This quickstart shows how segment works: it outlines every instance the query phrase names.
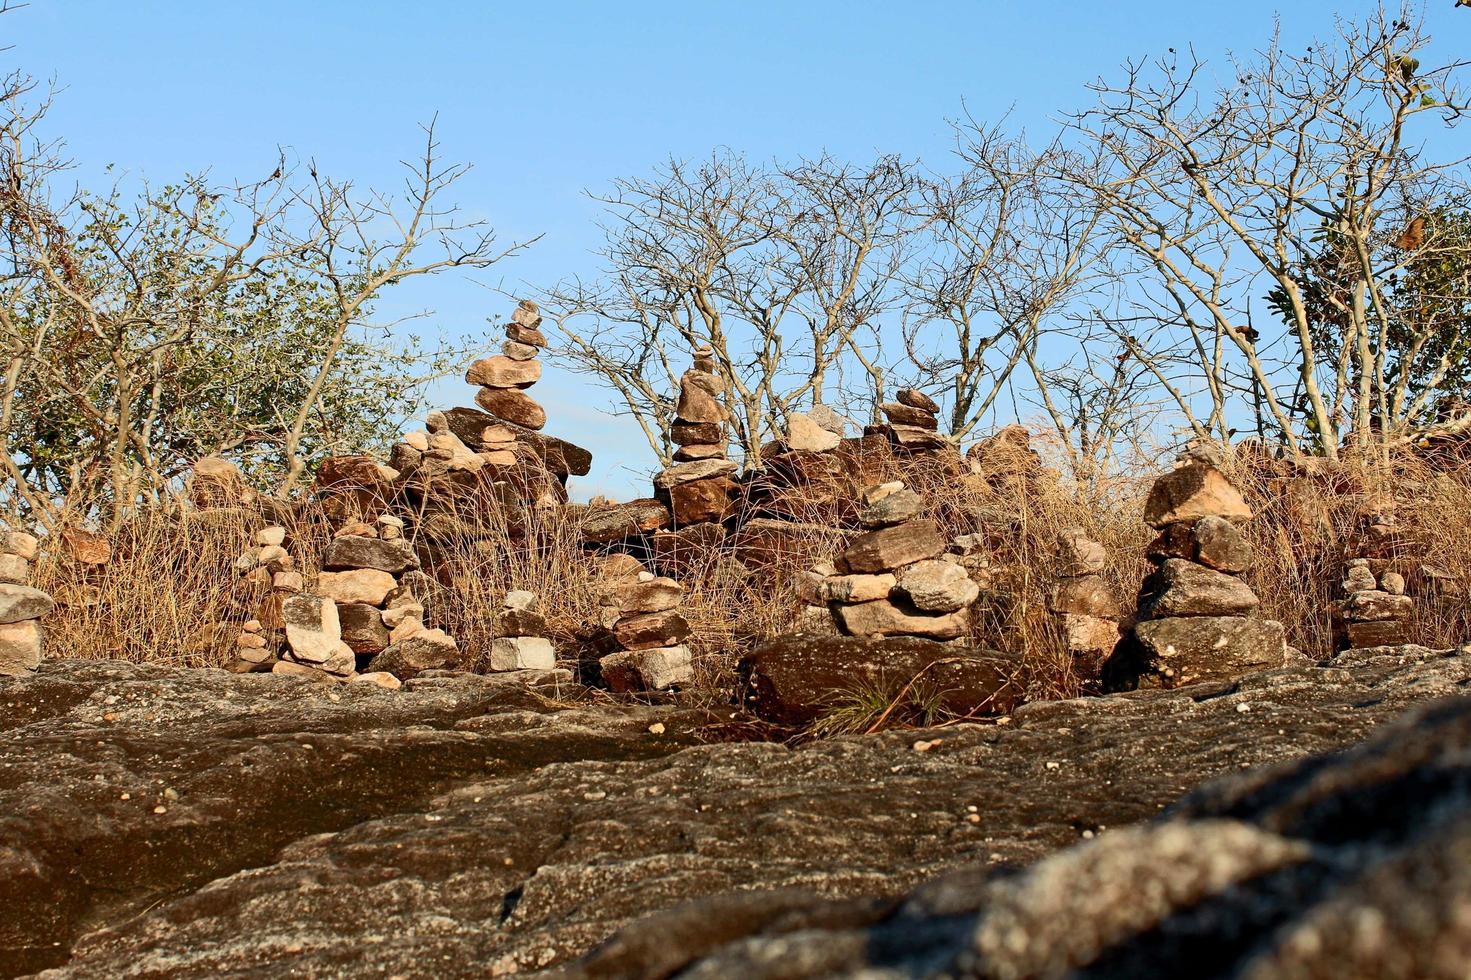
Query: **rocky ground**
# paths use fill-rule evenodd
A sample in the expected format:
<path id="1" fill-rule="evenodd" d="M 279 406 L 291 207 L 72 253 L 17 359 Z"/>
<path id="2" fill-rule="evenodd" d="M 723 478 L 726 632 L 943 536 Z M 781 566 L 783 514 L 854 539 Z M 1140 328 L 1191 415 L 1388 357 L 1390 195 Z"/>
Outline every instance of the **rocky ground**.
<path id="1" fill-rule="evenodd" d="M 1224 683 L 1019 707 L 1005 723 L 785 745 L 729 741 L 728 713 L 616 704 L 548 676 L 528 690 L 520 677 L 421 676 L 399 691 L 313 684 L 289 677 L 61 661 L 0 685 L 0 974 L 67 976 L 483 976 L 559 968 L 577 976 L 1057 975 L 1086 966 L 1086 976 L 1124 976 L 1208 962 L 1204 975 L 1357 975 L 1293 970 L 1332 955 L 1397 951 L 1398 976 L 1432 976 L 1467 902 L 1466 781 L 1471 708 L 1445 703 L 1345 762 L 1298 761 L 1357 742 L 1404 711 L 1462 691 L 1471 677 L 1471 656 L 1404 648 L 1353 654 L 1326 668 L 1294 667 Z M 1330 940 L 1354 921 L 1367 876 L 1378 876 L 1395 912 L 1378 912 L 1365 949 Z M 1136 829 L 1204 780 L 1239 774 L 1185 799 L 1173 820 Z M 1266 948 L 1260 937 L 1285 928 L 1295 945 Z"/>

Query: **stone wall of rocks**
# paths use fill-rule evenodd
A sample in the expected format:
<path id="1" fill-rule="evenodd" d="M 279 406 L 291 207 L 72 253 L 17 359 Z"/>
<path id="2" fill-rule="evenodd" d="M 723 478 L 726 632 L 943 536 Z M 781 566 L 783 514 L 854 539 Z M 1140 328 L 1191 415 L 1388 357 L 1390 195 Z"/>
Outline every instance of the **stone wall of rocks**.
<path id="1" fill-rule="evenodd" d="M 55 608 L 55 601 L 44 591 L 31 587 L 32 564 L 38 554 L 38 540 L 28 533 L 0 531 L 0 676 L 16 676 L 33 670 L 40 664 L 45 651 L 44 630 L 41 620 Z"/>

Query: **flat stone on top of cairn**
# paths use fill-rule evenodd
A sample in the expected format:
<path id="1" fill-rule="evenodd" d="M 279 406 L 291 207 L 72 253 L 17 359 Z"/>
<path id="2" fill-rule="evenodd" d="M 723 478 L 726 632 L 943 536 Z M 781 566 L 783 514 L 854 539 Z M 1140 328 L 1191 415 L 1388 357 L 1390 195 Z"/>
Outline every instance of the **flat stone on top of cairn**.
<path id="1" fill-rule="evenodd" d="M 41 619 L 55 608 L 55 602 L 48 593 L 30 586 L 32 563 L 38 552 L 39 541 L 29 533 L 0 531 L 0 676 L 17 676 L 31 672 L 39 666 L 44 655 L 44 632 Z"/>
<path id="2" fill-rule="evenodd" d="M 895 401 L 881 403 L 878 407 L 888 421 L 888 430 L 892 443 L 912 451 L 934 450 L 946 447 L 950 443 L 938 433 L 939 424 L 938 415 L 940 406 L 932 398 L 916 389 L 902 389 L 896 393 Z"/>
<path id="3" fill-rule="evenodd" d="M 1122 644 L 1104 665 L 1103 679 L 1105 690 L 1133 689 L 1144 681 L 1170 688 L 1197 681 L 1230 679 L 1252 671 L 1282 666 L 1287 652 L 1282 624 L 1257 617 L 1259 598 L 1239 577 L 1253 562 L 1252 550 L 1238 527 L 1253 515 L 1241 493 L 1207 455 L 1196 450 L 1157 480 L 1145 504 L 1145 520 L 1159 532 L 1146 555 L 1157 568 L 1141 584 L 1136 622 L 1129 643 Z"/>

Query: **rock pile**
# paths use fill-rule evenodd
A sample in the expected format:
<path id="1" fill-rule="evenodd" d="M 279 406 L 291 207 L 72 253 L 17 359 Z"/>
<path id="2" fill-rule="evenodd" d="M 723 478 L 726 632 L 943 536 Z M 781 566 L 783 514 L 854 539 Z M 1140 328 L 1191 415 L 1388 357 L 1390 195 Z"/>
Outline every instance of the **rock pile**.
<path id="1" fill-rule="evenodd" d="M 880 403 L 879 408 L 887 420 L 889 435 L 896 445 L 909 450 L 935 450 L 947 447 L 950 443 L 938 434 L 938 415 L 940 406 L 929 396 L 915 389 L 902 389 L 896 393 L 896 401 Z"/>
<path id="2" fill-rule="evenodd" d="M 1255 616 L 1260 600 L 1239 576 L 1251 567 L 1255 556 L 1238 526 L 1254 515 L 1239 491 L 1211 461 L 1190 456 L 1156 481 L 1145 504 L 1145 521 L 1160 532 L 1146 555 L 1157 568 L 1143 582 L 1131 644 L 1122 645 L 1104 667 L 1105 689 L 1130 689 L 1146 679 L 1170 688 L 1198 680 L 1229 679 L 1254 670 L 1282 666 L 1286 651 L 1282 624 Z"/>
<path id="3" fill-rule="evenodd" d="M 30 586 L 32 564 L 38 552 L 39 542 L 34 536 L 21 532 L 0 532 L 0 676 L 17 676 L 30 672 L 40 665 L 44 652 L 44 631 L 40 620 L 54 609 L 56 603 L 48 593 Z"/>
<path id="4" fill-rule="evenodd" d="M 1049 609 L 1057 618 L 1065 647 L 1073 657 L 1085 665 L 1084 673 L 1096 675 L 1096 669 L 1113 651 L 1118 642 L 1120 609 L 1118 598 L 1103 574 L 1107 564 L 1107 552 L 1101 543 L 1088 537 L 1082 528 L 1067 529 L 1060 542 L 1055 569 L 1057 583 L 1049 601 Z"/>
<path id="5" fill-rule="evenodd" d="M 684 642 L 690 634 L 690 626 L 679 610 L 684 597 L 684 587 L 673 579 L 655 576 L 629 555 L 612 556 L 604 563 L 603 624 L 610 630 L 612 643 L 619 649 L 600 658 L 599 665 L 604 684 L 618 692 L 661 690 L 688 684 L 693 677 L 691 652 Z"/>
<path id="6" fill-rule="evenodd" d="M 671 440 L 680 447 L 674 455 L 675 463 L 656 476 L 654 482 L 655 498 L 666 505 L 676 527 L 705 523 L 719 523 L 733 515 L 740 488 L 733 478 L 738 466 L 726 458 L 726 411 L 720 400 L 723 389 L 715 370 L 713 351 L 706 346 L 695 350 L 692 367 L 682 375 L 676 407 L 676 417 L 670 432 Z"/>
<path id="7" fill-rule="evenodd" d="M 1396 572 L 1386 570 L 1376 577 L 1371 559 L 1362 557 L 1348 560 L 1346 576 L 1340 587 L 1345 597 L 1335 607 L 1335 631 L 1340 649 L 1360 649 L 1372 647 L 1402 645 L 1410 642 L 1410 624 L 1414 611 L 1414 601 L 1405 594 L 1406 584 L 1403 576 Z"/>
<path id="8" fill-rule="evenodd" d="M 980 590 L 956 556 L 947 554 L 948 546 L 934 521 L 921 517 L 925 506 L 917 493 L 897 481 L 864 489 L 859 520 L 866 531 L 851 540 L 834 561 L 830 575 L 821 567 L 820 578 L 803 587 L 810 600 L 828 605 L 839 631 L 848 636 L 868 637 L 911 636 L 945 640 L 961 637 L 970 623 L 970 607 Z"/>
<path id="9" fill-rule="evenodd" d="M 545 619 L 538 610 L 538 598 L 534 593 L 524 590 L 513 590 L 507 594 L 495 623 L 495 634 L 491 646 L 490 669 L 494 671 L 529 670 L 551 670 L 556 668 L 556 655 Z"/>
<path id="10" fill-rule="evenodd" d="M 256 534 L 256 544 L 241 554 L 234 565 L 247 583 L 267 588 L 277 592 L 293 593 L 301 591 L 303 584 L 302 574 L 296 569 L 293 557 L 287 548 L 287 528 L 280 526 L 268 526 Z"/>
<path id="11" fill-rule="evenodd" d="M 494 416 L 527 429 L 540 430 L 546 425 L 546 414 L 543 408 L 525 392 L 540 379 L 542 369 L 538 357 L 539 351 L 547 346 L 547 339 L 540 329 L 542 320 L 536 302 L 521 299 L 505 329 L 506 337 L 499 355 L 475 361 L 466 373 L 466 383 L 481 386 L 474 400 L 484 410 Z"/>

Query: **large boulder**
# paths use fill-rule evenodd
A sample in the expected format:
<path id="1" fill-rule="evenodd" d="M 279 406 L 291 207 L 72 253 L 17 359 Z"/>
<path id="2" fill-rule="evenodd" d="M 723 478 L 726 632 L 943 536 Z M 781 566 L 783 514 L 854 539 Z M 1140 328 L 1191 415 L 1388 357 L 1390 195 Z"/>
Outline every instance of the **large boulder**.
<path id="1" fill-rule="evenodd" d="M 1285 632 L 1277 621 L 1229 616 L 1190 616 L 1158 619 L 1137 623 L 1131 639 L 1122 642 L 1104 666 L 1103 681 L 1106 691 L 1131 690 L 1143 685 L 1171 688 L 1206 680 L 1231 680 L 1256 671 L 1283 666 L 1286 655 Z"/>
<path id="2" fill-rule="evenodd" d="M 738 664 L 747 706 L 765 720 L 784 725 L 804 726 L 875 691 L 897 698 L 909 682 L 921 683 L 921 690 L 936 693 L 938 709 L 953 715 L 1005 714 L 1021 702 L 1024 688 L 1019 661 L 1005 655 L 910 637 L 875 639 L 798 634 L 768 639 Z"/>

